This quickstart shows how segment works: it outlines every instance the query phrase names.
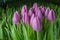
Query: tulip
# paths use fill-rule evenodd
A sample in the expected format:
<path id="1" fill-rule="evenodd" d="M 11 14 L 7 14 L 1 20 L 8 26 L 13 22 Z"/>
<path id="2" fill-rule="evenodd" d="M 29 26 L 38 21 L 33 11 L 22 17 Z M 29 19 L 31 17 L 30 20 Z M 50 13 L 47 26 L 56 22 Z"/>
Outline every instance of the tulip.
<path id="1" fill-rule="evenodd" d="M 14 23 L 16 24 L 19 23 L 20 19 L 20 15 L 18 11 L 16 11 L 15 13 L 14 11 L 13 22 Z"/>
<path id="2" fill-rule="evenodd" d="M 22 17 L 23 23 L 27 24 L 28 22 L 29 24 L 29 17 L 28 13 L 24 13 L 24 15 Z"/>
<path id="3" fill-rule="evenodd" d="M 42 13 L 40 9 L 38 7 L 35 13 L 37 17 L 38 16 L 41 20 L 42 18 Z"/>
<path id="4" fill-rule="evenodd" d="M 49 13 L 50 9 L 49 7 L 48 7 L 45 12 L 45 17 L 47 17 Z"/>
<path id="5" fill-rule="evenodd" d="M 21 12 L 23 16 L 25 12 L 26 14 L 28 12 L 27 9 L 27 5 L 25 5 L 22 7 L 22 11 Z"/>
<path id="6" fill-rule="evenodd" d="M 42 30 L 42 23 L 39 19 L 38 17 L 34 17 L 34 19 L 32 21 L 32 27 L 35 31 Z"/>
<path id="7" fill-rule="evenodd" d="M 33 13 L 30 20 L 30 24 L 32 25 L 32 22 L 35 16 Z"/>
<path id="8" fill-rule="evenodd" d="M 33 7 L 34 10 L 35 12 L 38 7 L 37 3 L 35 3 L 34 2 Z"/>
<path id="9" fill-rule="evenodd" d="M 46 10 L 46 7 L 42 6 L 40 6 L 40 8 L 42 12 L 43 15 L 43 17 Z"/>
<path id="10" fill-rule="evenodd" d="M 34 9 L 38 7 L 37 3 L 34 3 L 33 6 Z"/>
<path id="11" fill-rule="evenodd" d="M 29 15 L 31 18 L 32 14 L 34 14 L 34 10 L 35 9 L 31 8 L 29 10 Z"/>
<path id="12" fill-rule="evenodd" d="M 55 14 L 54 10 L 51 9 L 49 12 L 48 16 L 47 17 L 49 21 L 54 21 L 55 19 Z"/>

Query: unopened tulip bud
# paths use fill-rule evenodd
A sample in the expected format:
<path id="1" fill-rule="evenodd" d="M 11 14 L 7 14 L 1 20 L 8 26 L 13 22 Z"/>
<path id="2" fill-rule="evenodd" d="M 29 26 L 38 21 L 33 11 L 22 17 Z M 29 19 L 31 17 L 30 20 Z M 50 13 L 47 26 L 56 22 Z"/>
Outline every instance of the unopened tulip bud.
<path id="1" fill-rule="evenodd" d="M 34 2 L 33 7 L 34 10 L 35 12 L 38 7 L 37 3 L 35 3 Z"/>
<path id="2" fill-rule="evenodd" d="M 30 24 L 32 25 L 33 20 L 35 16 L 33 13 L 30 20 Z"/>
<path id="3" fill-rule="evenodd" d="M 24 16 L 23 14 L 22 19 L 25 24 L 29 23 L 29 17 L 28 13 L 24 13 Z"/>
<path id="4" fill-rule="evenodd" d="M 16 11 L 15 13 L 14 11 L 13 21 L 15 24 L 19 23 L 20 19 L 20 15 L 18 11 Z"/>
<path id="5" fill-rule="evenodd" d="M 32 14 L 34 14 L 34 12 L 33 8 L 30 8 L 29 11 L 29 15 L 31 18 Z"/>
<path id="6" fill-rule="evenodd" d="M 38 16 L 41 20 L 42 18 L 42 13 L 40 9 L 38 7 L 36 11 L 36 16 Z"/>
<path id="7" fill-rule="evenodd" d="M 34 3 L 33 6 L 34 9 L 38 7 L 37 3 Z"/>
<path id="8" fill-rule="evenodd" d="M 46 7 L 42 6 L 40 6 L 40 8 L 42 12 L 43 15 L 43 17 L 46 10 Z"/>
<path id="9" fill-rule="evenodd" d="M 23 16 L 25 12 L 26 14 L 28 12 L 27 9 L 27 5 L 25 5 L 22 7 L 22 11 L 21 12 Z"/>
<path id="10" fill-rule="evenodd" d="M 35 31 L 42 30 L 42 22 L 38 19 L 40 18 L 36 17 L 32 20 L 32 27 Z"/>
<path id="11" fill-rule="evenodd" d="M 45 17 L 47 17 L 49 13 L 50 9 L 49 7 L 48 7 L 45 12 Z"/>
<path id="12" fill-rule="evenodd" d="M 53 21 L 55 20 L 55 14 L 54 10 L 50 10 L 48 16 L 47 15 L 48 19 L 48 20 Z"/>

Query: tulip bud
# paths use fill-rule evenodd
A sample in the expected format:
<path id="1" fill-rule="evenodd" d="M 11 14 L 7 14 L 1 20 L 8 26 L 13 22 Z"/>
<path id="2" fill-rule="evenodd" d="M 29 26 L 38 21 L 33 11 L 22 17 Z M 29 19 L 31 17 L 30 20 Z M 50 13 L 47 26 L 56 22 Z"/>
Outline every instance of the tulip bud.
<path id="1" fill-rule="evenodd" d="M 49 13 L 50 9 L 49 7 L 48 7 L 45 12 L 45 17 L 47 17 Z"/>
<path id="2" fill-rule="evenodd" d="M 34 19 L 32 21 L 32 27 L 35 31 L 42 30 L 42 23 L 39 19 L 38 17 L 34 17 Z"/>
<path id="3" fill-rule="evenodd" d="M 38 7 L 37 3 L 34 3 L 33 6 L 34 9 Z"/>
<path id="4" fill-rule="evenodd" d="M 15 24 L 19 23 L 20 19 L 20 15 L 18 11 L 16 11 L 15 13 L 14 11 L 13 21 Z"/>
<path id="5" fill-rule="evenodd" d="M 37 3 L 35 3 L 34 2 L 33 7 L 34 10 L 35 12 L 38 7 Z"/>
<path id="6" fill-rule="evenodd" d="M 32 25 L 32 22 L 35 16 L 33 13 L 30 20 L 30 24 Z"/>
<path id="7" fill-rule="evenodd" d="M 55 20 L 55 12 L 52 10 L 50 10 L 48 16 L 47 15 L 48 19 L 48 20 L 53 21 Z"/>
<path id="8" fill-rule="evenodd" d="M 43 17 L 46 10 L 46 7 L 42 6 L 40 6 L 40 8 L 42 12 L 43 15 Z"/>
<path id="9" fill-rule="evenodd" d="M 38 8 L 37 7 L 36 14 L 41 20 L 42 18 L 42 13 L 40 9 Z"/>
<path id="10" fill-rule="evenodd" d="M 24 16 L 23 14 L 22 19 L 25 24 L 29 23 L 29 17 L 28 13 L 24 13 Z"/>
<path id="11" fill-rule="evenodd" d="M 29 11 L 29 16 L 31 17 L 34 12 L 33 8 L 30 8 Z"/>
<path id="12" fill-rule="evenodd" d="M 25 4 L 22 8 L 22 12 L 21 12 L 23 16 L 25 12 L 26 14 L 28 11 L 27 10 L 27 6 Z"/>

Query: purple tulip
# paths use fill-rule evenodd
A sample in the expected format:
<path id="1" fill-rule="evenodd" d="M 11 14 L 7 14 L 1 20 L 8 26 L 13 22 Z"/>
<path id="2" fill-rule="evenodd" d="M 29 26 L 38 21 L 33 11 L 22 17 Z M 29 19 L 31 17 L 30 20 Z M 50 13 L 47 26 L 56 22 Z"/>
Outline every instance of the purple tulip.
<path id="1" fill-rule="evenodd" d="M 45 17 L 47 17 L 49 13 L 50 9 L 49 7 L 48 7 L 45 12 Z"/>
<path id="2" fill-rule="evenodd" d="M 34 10 L 35 12 L 38 7 L 37 3 L 35 3 L 34 2 L 33 7 Z"/>
<path id="3" fill-rule="evenodd" d="M 42 30 L 42 23 L 39 19 L 38 17 L 34 17 L 34 19 L 32 21 L 32 27 L 35 31 Z"/>
<path id="4" fill-rule="evenodd" d="M 38 7 L 37 3 L 34 3 L 33 6 L 34 9 Z"/>
<path id="5" fill-rule="evenodd" d="M 40 9 L 38 7 L 35 13 L 37 17 L 38 16 L 41 20 L 42 18 L 42 13 Z"/>
<path id="6" fill-rule="evenodd" d="M 30 20 L 30 24 L 32 25 L 32 22 L 35 16 L 33 13 Z"/>
<path id="7" fill-rule="evenodd" d="M 22 19 L 25 24 L 29 23 L 29 17 L 28 13 L 24 13 L 24 16 L 23 14 Z"/>
<path id="8" fill-rule="evenodd" d="M 19 23 L 20 19 L 20 15 L 18 11 L 16 11 L 15 13 L 14 11 L 13 21 L 15 24 Z"/>
<path id="9" fill-rule="evenodd" d="M 51 9 L 49 12 L 48 17 L 47 15 L 48 19 L 48 20 L 53 21 L 55 20 L 55 14 L 54 10 Z"/>
<path id="10" fill-rule="evenodd" d="M 23 16 L 25 12 L 26 14 L 28 12 L 27 9 L 27 5 L 25 5 L 22 7 L 22 11 L 21 12 Z"/>
<path id="11" fill-rule="evenodd" d="M 47 17 L 49 13 L 50 9 L 49 7 L 48 7 L 45 12 L 45 15 L 43 16 Z"/>
<path id="12" fill-rule="evenodd" d="M 29 10 L 29 15 L 31 18 L 32 14 L 34 14 L 34 10 L 35 9 L 31 8 Z"/>
<path id="13" fill-rule="evenodd" d="M 40 8 L 42 12 L 43 15 L 43 17 L 46 10 L 46 7 L 42 6 L 40 6 Z"/>

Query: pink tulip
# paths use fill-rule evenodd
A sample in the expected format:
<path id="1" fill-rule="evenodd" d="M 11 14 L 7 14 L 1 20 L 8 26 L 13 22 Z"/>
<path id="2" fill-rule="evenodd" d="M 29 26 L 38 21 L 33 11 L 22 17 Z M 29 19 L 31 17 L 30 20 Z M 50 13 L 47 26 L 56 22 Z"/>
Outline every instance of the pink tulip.
<path id="1" fill-rule="evenodd" d="M 30 20 L 30 24 L 32 25 L 32 22 L 35 16 L 33 13 Z"/>
<path id="2" fill-rule="evenodd" d="M 38 7 L 35 14 L 37 15 L 35 16 L 38 16 L 42 21 L 42 13 L 40 9 Z"/>
<path id="3" fill-rule="evenodd" d="M 15 13 L 14 11 L 13 21 L 15 24 L 19 23 L 20 19 L 20 15 L 18 11 L 16 11 Z"/>
<path id="4" fill-rule="evenodd" d="M 32 27 L 35 31 L 42 30 L 42 23 L 39 19 L 38 17 L 34 17 L 34 19 L 32 21 Z"/>
<path id="5" fill-rule="evenodd" d="M 46 7 L 42 6 L 40 6 L 40 8 L 42 12 L 43 15 L 43 17 L 46 10 Z"/>
<path id="6" fill-rule="evenodd" d="M 23 14 L 22 19 L 25 24 L 29 23 L 29 17 L 28 13 L 24 13 L 24 16 Z"/>
<path id="7" fill-rule="evenodd" d="M 55 20 L 55 14 L 54 10 L 51 9 L 49 12 L 48 17 L 47 15 L 48 19 L 48 20 L 53 21 Z"/>
<path id="8" fill-rule="evenodd" d="M 49 13 L 50 9 L 49 7 L 48 7 L 45 12 L 45 17 L 47 17 Z"/>
<path id="9" fill-rule="evenodd" d="M 29 15 L 31 18 L 32 14 L 34 14 L 34 10 L 35 9 L 31 8 L 29 10 Z"/>
<path id="10" fill-rule="evenodd" d="M 26 14 L 28 12 L 27 7 L 27 5 L 25 5 L 22 7 L 22 11 L 21 12 L 23 16 L 25 12 Z"/>
<path id="11" fill-rule="evenodd" d="M 33 6 L 34 9 L 38 7 L 37 3 L 34 3 Z"/>

